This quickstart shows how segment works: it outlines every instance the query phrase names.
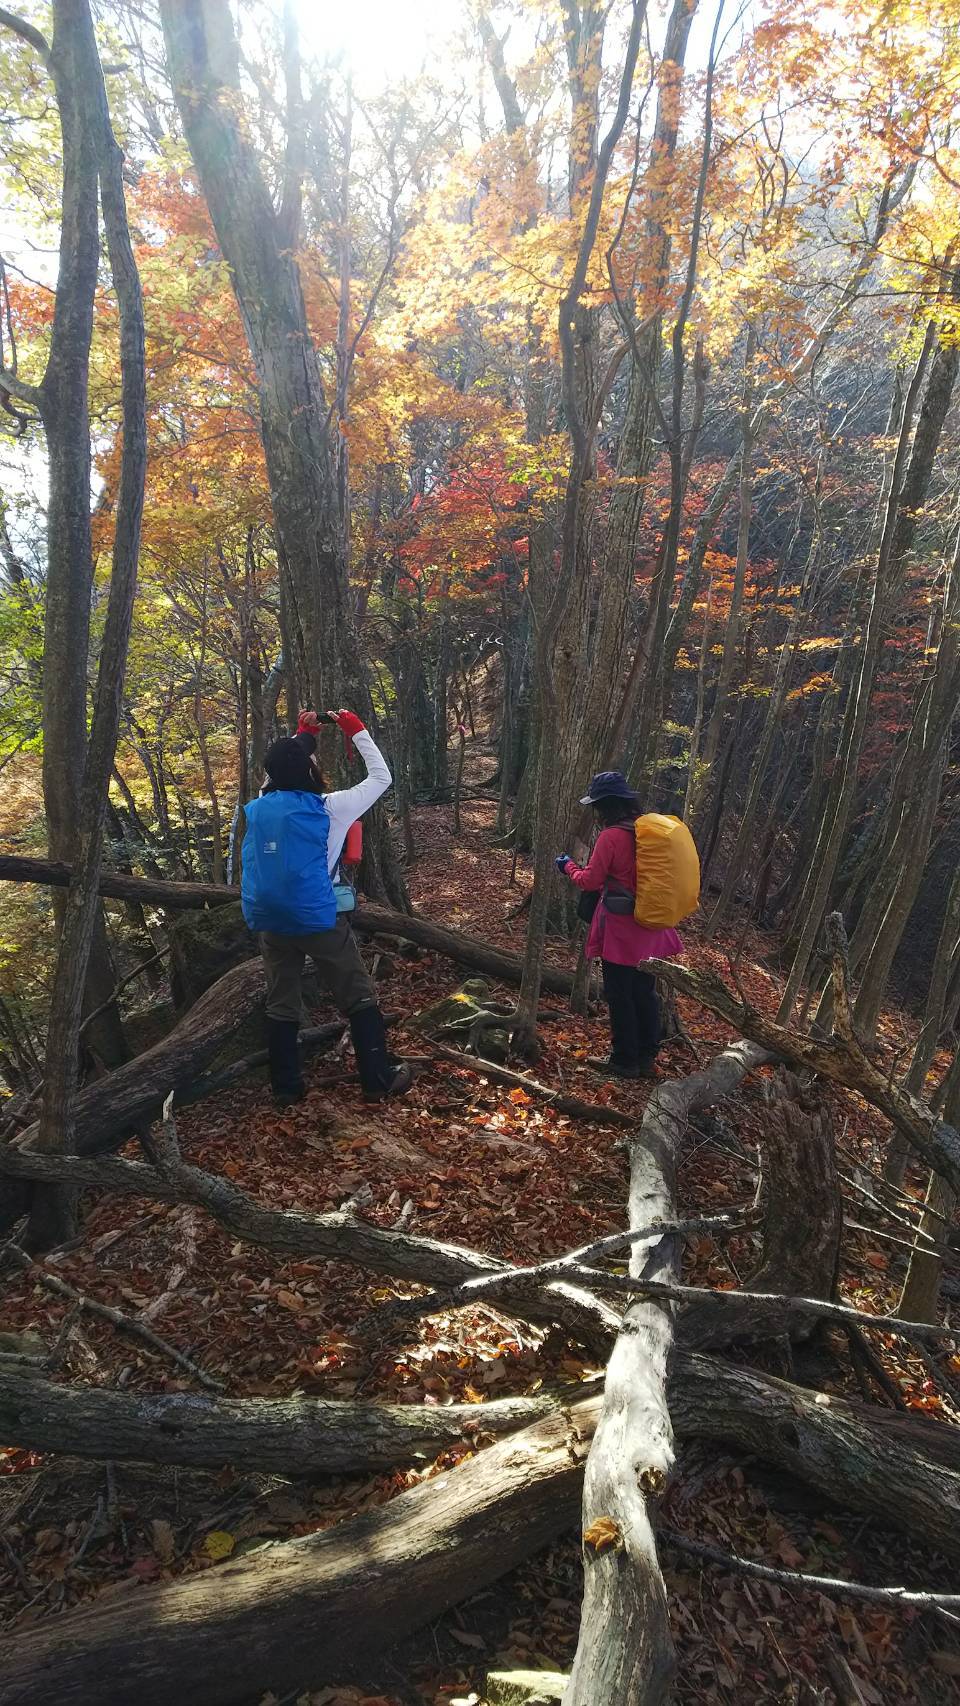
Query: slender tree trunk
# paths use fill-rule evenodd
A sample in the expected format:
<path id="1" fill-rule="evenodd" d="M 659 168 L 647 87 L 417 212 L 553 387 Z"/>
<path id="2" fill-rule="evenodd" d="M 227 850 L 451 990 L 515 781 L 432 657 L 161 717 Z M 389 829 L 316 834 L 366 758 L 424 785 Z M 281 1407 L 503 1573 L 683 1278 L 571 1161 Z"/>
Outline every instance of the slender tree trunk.
<path id="1" fill-rule="evenodd" d="M 944 750 L 930 759 L 930 768 L 918 797 L 907 809 L 889 860 L 896 874 L 890 899 L 863 963 L 861 982 L 854 1010 L 859 1033 L 867 1044 L 874 1039 L 893 962 L 922 881 L 937 809 L 946 754 Z"/>
<path id="2" fill-rule="evenodd" d="M 894 778 L 879 847 L 874 857 L 876 874 L 865 901 L 850 947 L 851 969 L 863 968 L 855 1015 L 864 1039 L 873 1039 L 893 960 L 922 880 L 933 831 L 960 680 L 957 618 L 960 607 L 960 546 L 942 597 L 944 617 L 934 669 L 917 693 L 912 722 Z"/>
<path id="3" fill-rule="evenodd" d="M 736 840 L 729 859 L 720 895 L 709 924 L 708 935 L 714 936 L 728 913 L 743 867 L 748 850 L 754 843 L 754 835 L 762 788 L 776 740 L 781 731 L 781 717 L 801 636 L 801 622 L 806 606 L 805 595 L 817 546 L 812 541 L 806 570 L 780 651 L 763 725 L 751 768 L 743 810 Z"/>
<path id="4" fill-rule="evenodd" d="M 211 815 L 212 879 L 216 884 L 225 881 L 225 870 L 223 844 L 223 821 L 210 756 L 201 693 L 195 695 L 195 719 L 198 743 L 206 790 L 210 804 Z"/>
<path id="5" fill-rule="evenodd" d="M 924 1009 L 924 1019 L 905 1084 L 907 1091 L 917 1097 L 922 1097 L 928 1071 L 934 1057 L 943 1025 L 950 975 L 960 936 L 960 866 L 957 867 L 949 890 Z"/>
<path id="6" fill-rule="evenodd" d="M 452 643 L 449 617 L 446 612 L 448 600 L 448 581 L 444 575 L 441 587 L 443 610 L 439 629 L 434 698 L 433 791 L 438 797 L 445 792 L 449 781 L 448 756 L 448 702 L 449 680 L 452 663 Z"/>
<path id="7" fill-rule="evenodd" d="M 541 730 L 538 778 L 534 882 L 514 1036 L 521 1049 L 535 1046 L 544 939 L 555 873 L 553 863 L 561 800 L 565 730 L 578 693 L 577 666 L 582 657 L 582 619 L 589 568 L 582 508 L 584 487 L 592 461 L 596 423 L 587 413 L 593 402 L 581 340 L 591 329 L 580 314 L 580 300 L 597 237 L 603 194 L 613 155 L 627 118 L 645 8 L 644 0 L 633 0 L 630 34 L 620 78 L 618 106 L 601 146 L 597 151 L 596 113 L 597 87 L 591 67 L 599 69 L 605 17 L 594 13 L 580 15 L 583 28 L 589 22 L 591 35 L 567 40 L 575 121 L 571 134 L 573 204 L 583 220 L 575 265 L 558 310 L 564 402 L 571 443 L 571 459 L 564 498 L 559 573 L 545 609 L 536 614 L 536 668 Z"/>
<path id="8" fill-rule="evenodd" d="M 849 820 L 852 796 L 862 749 L 871 694 L 884 627 L 893 593 L 890 571 L 891 552 L 910 429 L 925 364 L 925 354 L 918 363 L 906 399 L 872 588 L 866 626 L 861 643 L 859 664 L 846 707 L 839 751 L 820 827 L 811 869 L 798 907 L 801 923 L 795 956 L 780 1009 L 780 1016 L 786 1022 L 802 985 L 817 938 Z"/>
<path id="9" fill-rule="evenodd" d="M 146 426 L 144 328 L 140 287 L 127 224 L 121 154 L 113 135 L 93 24 L 87 0 L 59 0 L 54 12 L 54 39 L 49 60 L 59 101 L 71 115 L 64 129 L 65 159 L 78 145 L 74 124 L 83 132 L 82 146 L 93 150 L 87 169 L 93 168 L 93 237 L 98 255 L 96 192 L 98 178 L 111 268 L 119 306 L 122 413 L 122 460 L 116 507 L 112 573 L 89 746 L 83 767 L 77 817 L 75 862 L 65 907 L 52 994 L 37 1147 L 50 1152 L 70 1153 L 72 1146 L 83 994 L 97 915 L 106 805 L 116 751 L 129 636 L 135 596 L 146 465 Z M 70 1236 L 75 1228 L 73 1192 L 68 1187 L 46 1186 L 35 1194 L 27 1237 L 31 1247 L 44 1247 Z M 89 483 L 82 498 L 76 477 L 70 488 L 74 522 L 87 524 L 80 537 L 89 544 Z M 48 518 L 51 529 L 68 518 L 56 512 Z M 75 477 L 83 471 L 83 453 L 73 464 Z M 79 438 L 85 437 L 82 421 L 72 429 Z M 72 568 L 78 575 L 84 567 L 77 558 Z"/>
<path id="10" fill-rule="evenodd" d="M 83 81 L 86 53 L 83 0 L 63 0 L 54 8 L 52 46 L 43 45 L 43 58 L 53 81 L 61 128 L 63 161 L 60 255 L 49 356 L 43 380 L 32 399 L 39 410 L 47 441 L 49 482 L 42 694 L 44 803 L 50 856 L 72 862 L 79 853 L 78 829 L 87 729 L 87 680 L 93 564 L 90 510 L 90 461 L 88 371 L 99 260 L 96 130 L 90 120 L 89 93 Z M 86 970 L 88 1012 L 106 1002 L 116 982 L 102 912 L 95 921 Z M 90 1029 L 89 1040 L 98 1057 L 111 1066 L 124 1058 L 123 1035 L 115 1005 L 109 1005 Z M 57 929 L 62 932 L 65 901 L 56 908 Z"/>
<path id="11" fill-rule="evenodd" d="M 960 267 L 955 266 L 949 271 L 948 308 L 945 324 L 938 324 L 936 346 L 932 354 L 924 398 L 919 411 L 909 464 L 903 483 L 902 497 L 893 544 L 893 557 L 899 563 L 912 548 L 932 476 L 937 451 L 960 367 L 960 346 L 957 341 L 956 322 L 957 305 L 960 300 Z"/>
<path id="12" fill-rule="evenodd" d="M 710 641 L 712 629 L 713 581 L 712 575 L 708 587 L 703 620 L 703 630 L 698 661 L 695 712 L 691 729 L 686 788 L 683 809 L 683 819 L 689 825 L 699 776 L 701 743 L 704 718 L 707 662 L 710 651 Z"/>
<path id="13" fill-rule="evenodd" d="M 926 1211 L 921 1218 L 918 1238 L 912 1250 L 901 1296 L 898 1313 L 905 1319 L 933 1323 L 938 1319 L 944 1257 L 923 1247 L 924 1238 L 943 1242 L 944 1221 L 951 1221 L 957 1202 L 957 1193 L 935 1173 L 931 1172 L 925 1198 Z"/>
<path id="14" fill-rule="evenodd" d="M 925 1201 L 926 1211 L 921 1219 L 920 1233 L 912 1251 L 900 1301 L 900 1312 L 905 1318 L 919 1321 L 936 1322 L 938 1315 L 944 1257 L 923 1247 L 923 1237 L 942 1243 L 944 1239 L 944 1223 L 952 1220 L 958 1198 L 956 1190 L 937 1172 L 930 1172 Z M 947 1079 L 943 1118 L 954 1126 L 960 1118 L 960 1071 L 956 1058 Z"/>
<path id="15" fill-rule="evenodd" d="M 702 831 L 709 793 L 715 782 L 714 768 L 729 707 L 729 700 L 739 653 L 741 624 L 749 549 L 749 538 L 752 508 L 753 410 L 753 371 L 758 337 L 752 324 L 748 329 L 744 363 L 744 376 L 741 409 L 741 453 L 738 489 L 738 533 L 735 571 L 729 612 L 725 629 L 720 667 L 711 715 L 707 726 L 698 773 L 701 780 L 693 785 L 693 798 L 689 806 L 689 813 L 695 833 Z"/>
<path id="16" fill-rule="evenodd" d="M 574 773 L 587 777 L 599 768 L 612 731 L 608 696 L 596 693 L 596 681 L 618 682 L 624 677 L 628 634 L 627 615 L 635 584 L 637 546 L 654 452 L 655 397 L 659 386 L 663 344 L 663 299 L 668 285 L 673 241 L 672 203 L 676 193 L 675 160 L 682 111 L 683 69 L 689 35 L 699 0 L 674 0 L 666 27 L 648 176 L 644 185 L 645 235 L 639 270 L 645 282 L 639 306 L 640 335 L 633 331 L 634 304 L 621 302 L 621 313 L 630 323 L 631 367 L 626 409 L 609 517 L 578 717 L 576 744 L 571 756 Z M 668 608 L 675 566 L 668 547 L 661 555 L 651 588 L 648 627 L 653 635 L 662 609 Z M 678 539 L 682 496 L 678 479 L 673 479 L 667 535 L 674 525 Z M 565 843 L 572 836 L 581 814 L 572 804 L 568 809 Z M 670 451 L 678 472 L 681 448 L 676 435 Z M 615 268 L 614 246 L 608 254 L 608 266 Z"/>

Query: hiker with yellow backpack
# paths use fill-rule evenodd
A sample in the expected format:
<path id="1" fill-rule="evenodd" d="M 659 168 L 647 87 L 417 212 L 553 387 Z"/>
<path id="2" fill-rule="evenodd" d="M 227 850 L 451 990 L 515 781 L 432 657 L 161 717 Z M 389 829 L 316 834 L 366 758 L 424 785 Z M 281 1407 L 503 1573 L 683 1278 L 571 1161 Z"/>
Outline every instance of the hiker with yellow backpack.
<path id="1" fill-rule="evenodd" d="M 690 832 L 679 819 L 658 813 L 640 814 L 640 800 L 619 771 L 596 774 L 580 804 L 592 806 L 600 830 L 588 863 L 581 867 L 567 853 L 557 856 L 556 867 L 582 892 L 577 914 L 590 923 L 585 952 L 587 959 L 601 959 L 604 994 L 610 1013 L 611 1051 L 607 1059 L 589 1059 L 587 1065 L 606 1076 L 631 1080 L 656 1077 L 654 1064 L 661 1037 L 660 1014 L 654 976 L 642 968 L 645 960 L 675 957 L 684 947 L 675 926 L 698 906 L 700 877 L 698 855 Z"/>

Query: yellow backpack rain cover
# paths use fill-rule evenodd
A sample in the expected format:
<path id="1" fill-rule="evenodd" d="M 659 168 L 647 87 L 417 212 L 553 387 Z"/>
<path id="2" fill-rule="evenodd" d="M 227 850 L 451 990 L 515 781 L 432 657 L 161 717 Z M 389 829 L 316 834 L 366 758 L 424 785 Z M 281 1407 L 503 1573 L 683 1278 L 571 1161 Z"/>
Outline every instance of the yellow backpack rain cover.
<path id="1" fill-rule="evenodd" d="M 635 825 L 636 847 L 636 894 L 634 916 L 637 922 L 649 927 L 660 928 L 673 927 L 695 910 L 699 902 L 700 868 L 696 847 L 688 827 L 679 818 L 657 813 L 647 813 L 637 818 Z"/>

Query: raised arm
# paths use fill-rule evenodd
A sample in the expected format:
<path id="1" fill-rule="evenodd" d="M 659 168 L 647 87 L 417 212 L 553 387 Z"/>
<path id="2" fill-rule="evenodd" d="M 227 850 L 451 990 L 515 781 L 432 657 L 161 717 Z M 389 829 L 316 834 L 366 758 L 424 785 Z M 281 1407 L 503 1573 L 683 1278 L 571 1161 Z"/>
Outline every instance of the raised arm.
<path id="1" fill-rule="evenodd" d="M 352 739 L 355 748 L 362 758 L 367 772 L 365 778 L 354 786 L 327 794 L 324 801 L 330 820 L 329 842 L 332 862 L 339 858 L 348 829 L 392 786 L 392 776 L 384 758 L 363 723 L 350 712 L 335 713 L 335 719 L 343 732 Z"/>

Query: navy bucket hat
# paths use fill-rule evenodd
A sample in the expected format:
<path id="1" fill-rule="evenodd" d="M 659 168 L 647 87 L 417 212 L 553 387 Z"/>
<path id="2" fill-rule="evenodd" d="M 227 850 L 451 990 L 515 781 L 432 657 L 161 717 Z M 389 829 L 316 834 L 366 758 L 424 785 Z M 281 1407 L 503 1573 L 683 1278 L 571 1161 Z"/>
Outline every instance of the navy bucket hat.
<path id="1" fill-rule="evenodd" d="M 592 779 L 587 794 L 580 799 L 580 805 L 592 805 L 603 799 L 617 798 L 638 804 L 639 797 L 629 785 L 623 773 L 616 771 L 608 771 L 595 774 Z"/>

